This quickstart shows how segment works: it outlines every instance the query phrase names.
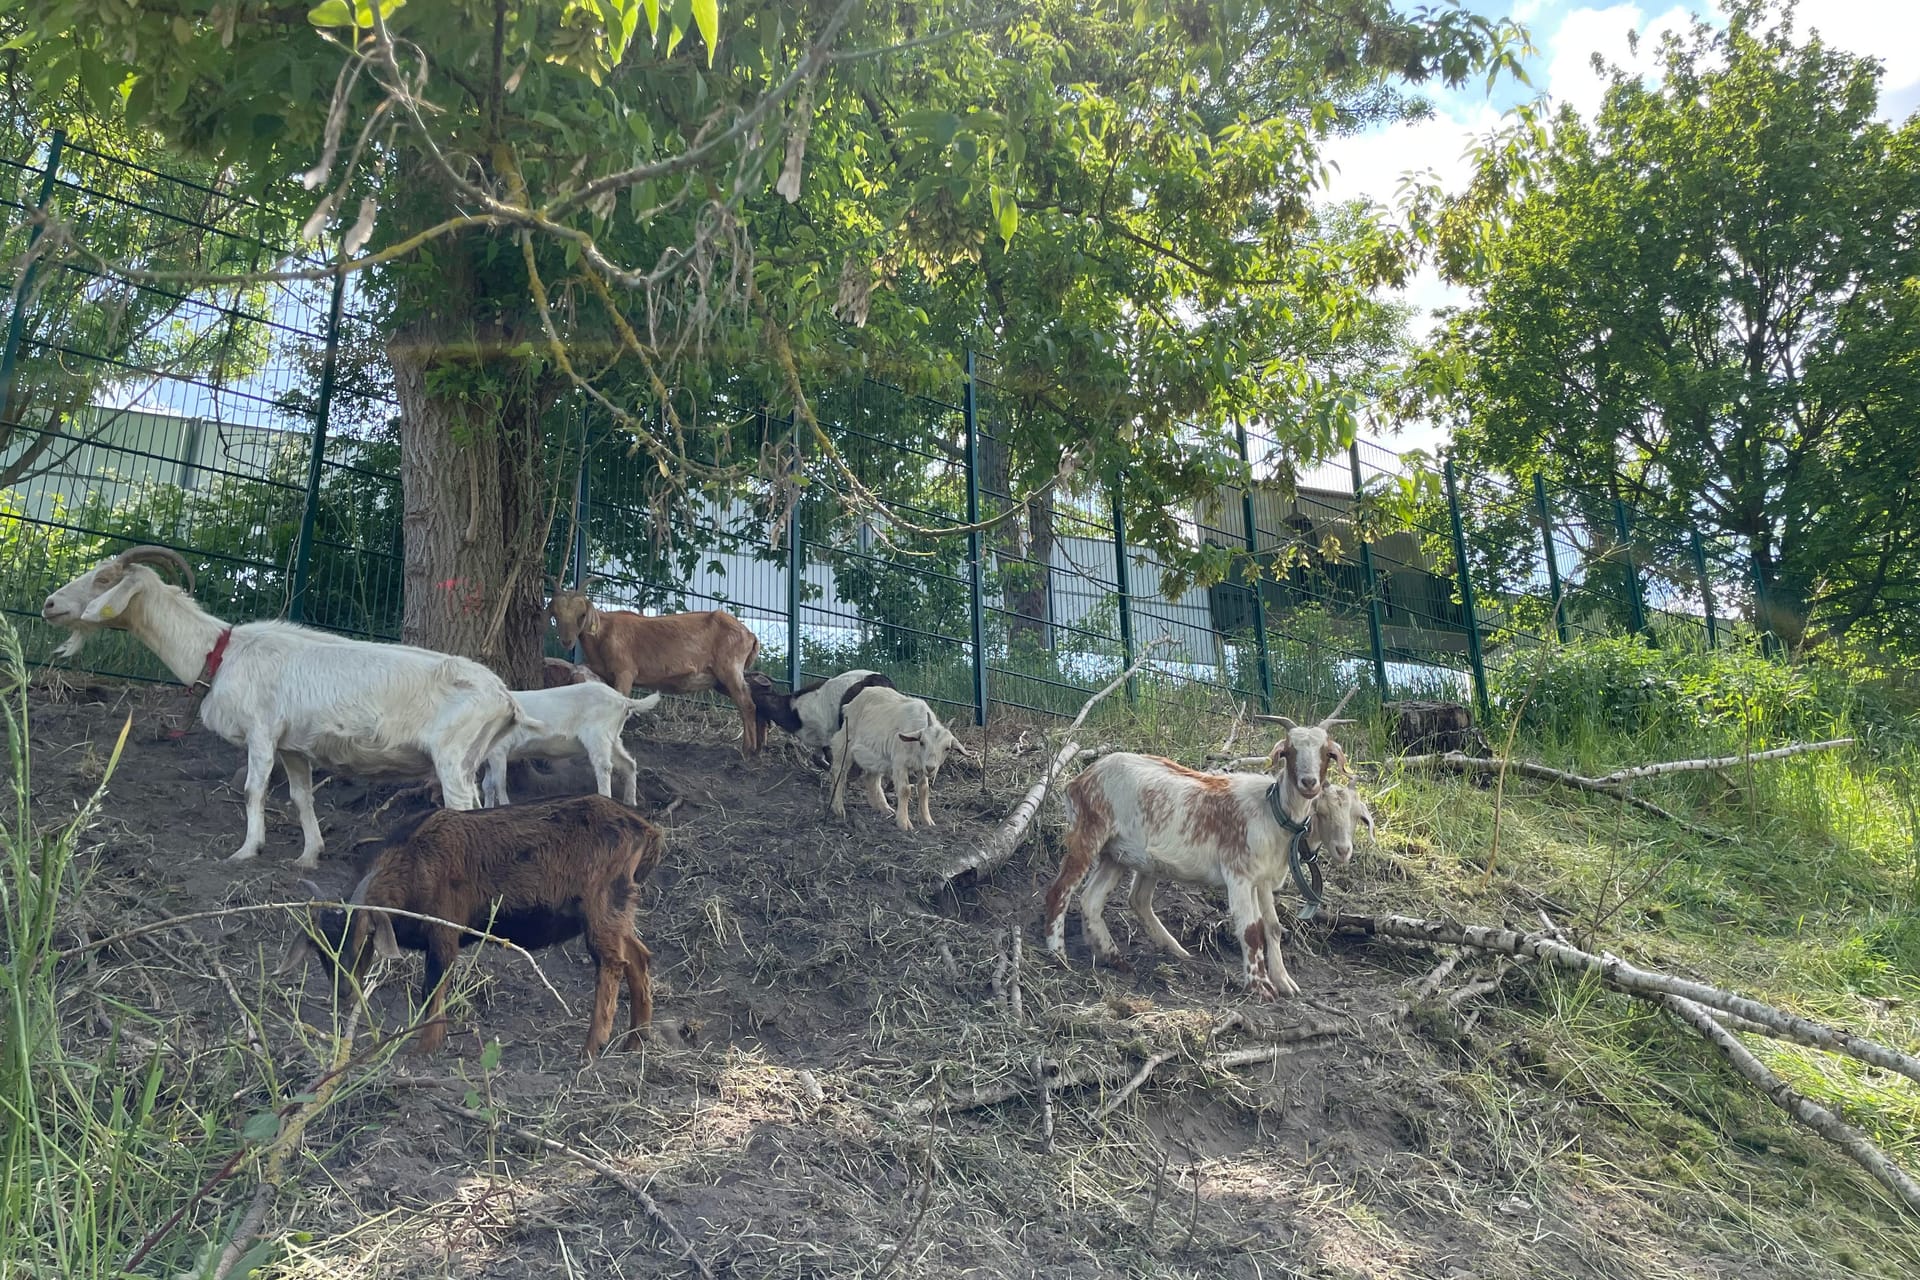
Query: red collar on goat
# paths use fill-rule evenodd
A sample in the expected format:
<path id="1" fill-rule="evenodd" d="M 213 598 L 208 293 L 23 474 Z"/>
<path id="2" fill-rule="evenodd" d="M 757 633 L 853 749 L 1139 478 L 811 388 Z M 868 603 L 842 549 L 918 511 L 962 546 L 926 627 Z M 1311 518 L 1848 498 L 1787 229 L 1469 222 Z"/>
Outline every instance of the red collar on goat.
<path id="1" fill-rule="evenodd" d="M 215 643 L 206 658 L 199 677 L 188 687 L 203 693 L 207 692 L 221 665 L 232 634 L 233 628 L 229 626 L 222 629 Z"/>

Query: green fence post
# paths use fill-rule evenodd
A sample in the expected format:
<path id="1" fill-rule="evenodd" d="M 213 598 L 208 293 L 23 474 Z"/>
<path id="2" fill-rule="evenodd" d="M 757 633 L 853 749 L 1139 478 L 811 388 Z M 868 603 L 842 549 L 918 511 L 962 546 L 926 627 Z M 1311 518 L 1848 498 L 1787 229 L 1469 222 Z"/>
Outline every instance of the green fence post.
<path id="1" fill-rule="evenodd" d="M 1648 630 L 1641 593 L 1641 586 L 1630 543 L 1631 531 L 1627 509 L 1622 499 L 1614 498 L 1616 528 L 1627 578 L 1630 633 L 1643 636 Z"/>
<path id="2" fill-rule="evenodd" d="M 42 174 L 34 212 L 37 219 L 30 228 L 27 240 L 26 265 L 13 292 L 11 314 L 4 349 L 0 351 L 0 405 L 10 406 L 14 403 L 15 367 L 19 350 L 24 338 L 27 300 L 40 263 L 33 251 L 44 230 L 45 214 L 53 195 L 66 139 L 65 130 L 55 128 L 50 135 L 47 159 Z"/>
<path id="3" fill-rule="evenodd" d="M 326 350 L 321 371 L 306 483 L 302 518 L 298 538 L 288 616 L 293 623 L 306 621 L 312 547 L 320 493 L 326 439 L 336 378 L 340 323 L 342 316 L 345 274 L 337 274 L 334 281 L 327 325 Z"/>
<path id="4" fill-rule="evenodd" d="M 796 412 L 792 419 L 791 439 L 793 455 L 792 472 L 796 488 L 788 519 L 789 525 L 788 590 L 787 594 L 788 630 L 787 678 L 790 692 L 798 689 L 802 678 L 801 633 L 801 602 L 806 559 L 802 521 L 802 505 L 805 489 L 799 486 L 802 470 L 802 445 L 801 416 Z"/>
<path id="5" fill-rule="evenodd" d="M 1254 505 L 1252 495 L 1252 473 L 1244 424 L 1236 424 L 1237 442 L 1240 459 L 1246 468 L 1246 481 L 1242 498 L 1246 548 L 1248 553 L 1247 575 L 1251 586 L 1262 708 L 1262 713 L 1271 714 L 1273 707 L 1273 683 L 1263 594 L 1260 581 Z"/>
<path id="6" fill-rule="evenodd" d="M 1367 602 L 1370 643 L 1379 699 L 1384 703 L 1389 699 L 1382 621 L 1375 569 L 1369 541 L 1358 533 L 1358 507 L 1364 496 L 1361 467 L 1356 439 L 1349 446 L 1349 456 L 1355 502 L 1355 527 L 1358 540 Z"/>
<path id="7" fill-rule="evenodd" d="M 1115 561 L 1115 576 L 1123 670 L 1131 668 L 1134 660 L 1134 644 L 1131 607 L 1128 556 L 1122 500 L 1122 477 L 1116 473 L 1111 490 L 1111 511 Z M 1129 704 L 1138 704 L 1137 679 L 1128 677 L 1126 691 Z"/>
<path id="8" fill-rule="evenodd" d="M 1704 610 L 1704 619 L 1709 651 L 1717 649 L 1717 629 L 1712 591 L 1703 541 L 1697 527 L 1690 530 L 1691 551 L 1695 564 Z"/>
<path id="9" fill-rule="evenodd" d="M 968 541 L 975 724 L 987 724 L 988 700 L 986 668 L 984 602 L 980 503 L 978 429 L 975 352 L 970 348 L 965 353 L 963 406 L 967 503 Z"/>
<path id="10" fill-rule="evenodd" d="M 1444 461 L 1443 472 L 1450 515 L 1459 587 L 1465 619 L 1470 665 L 1476 700 L 1483 722 L 1491 719 L 1490 706 L 1481 640 L 1477 620 L 1477 611 L 1461 511 L 1458 496 L 1454 461 L 1450 457 Z"/>
<path id="11" fill-rule="evenodd" d="M 1570 636 L 1563 606 L 1563 591 L 1553 533 L 1553 521 L 1546 487 L 1542 477 L 1537 471 L 1533 478 L 1536 506 L 1540 521 L 1544 555 L 1548 575 L 1551 605 L 1557 636 L 1561 644 L 1569 643 Z"/>

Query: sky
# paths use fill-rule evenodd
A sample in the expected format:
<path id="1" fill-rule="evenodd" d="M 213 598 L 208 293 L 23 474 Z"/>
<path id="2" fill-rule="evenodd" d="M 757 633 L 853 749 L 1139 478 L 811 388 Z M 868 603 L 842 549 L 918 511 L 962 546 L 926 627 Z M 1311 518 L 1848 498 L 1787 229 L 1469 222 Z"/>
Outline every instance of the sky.
<path id="1" fill-rule="evenodd" d="M 1434 116 L 1424 121 L 1394 125 L 1330 142 L 1324 152 L 1337 171 L 1322 198 L 1339 201 L 1365 196 L 1391 209 L 1403 177 L 1410 172 L 1432 171 L 1449 191 L 1459 191 L 1470 174 L 1465 152 L 1499 124 L 1503 111 L 1539 95 L 1570 105 L 1591 120 L 1607 83 L 1590 62 L 1596 51 L 1609 63 L 1639 69 L 1651 77 L 1661 32 L 1685 29 L 1693 14 L 1721 22 L 1713 0 L 1661 0 L 1603 5 L 1566 0 L 1467 0 L 1467 8 L 1492 16 L 1510 16 L 1526 26 L 1537 52 L 1526 64 L 1531 86 L 1504 80 L 1489 95 L 1483 81 L 1466 90 L 1434 97 Z M 1798 31 L 1818 30 L 1827 44 L 1882 59 L 1881 114 L 1889 120 L 1903 120 L 1920 108 L 1920 0 L 1801 0 L 1795 25 Z M 1428 271 L 1413 279 L 1400 296 L 1417 309 L 1410 329 L 1417 338 L 1430 331 L 1432 308 L 1463 303 L 1466 297 Z M 1428 423 L 1409 423 L 1381 440 L 1395 449 L 1436 448 L 1443 435 Z M 1638 57 L 1629 50 L 1630 34 L 1641 36 Z"/>

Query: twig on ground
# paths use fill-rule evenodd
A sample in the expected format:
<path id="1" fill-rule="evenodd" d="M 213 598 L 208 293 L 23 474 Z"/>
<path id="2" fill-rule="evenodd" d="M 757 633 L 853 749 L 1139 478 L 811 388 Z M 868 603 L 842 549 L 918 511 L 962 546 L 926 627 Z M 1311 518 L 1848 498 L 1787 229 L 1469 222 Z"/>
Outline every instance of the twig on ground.
<path id="1" fill-rule="evenodd" d="M 1714 771 L 1755 762 L 1785 758 L 1805 753 L 1832 750 L 1851 745 L 1856 741 L 1853 737 L 1807 743 L 1796 743 L 1777 748 L 1735 756 L 1663 762 L 1621 769 L 1592 779 L 1600 784 L 1614 784 L 1633 779 L 1685 771 Z"/>
<path id="2" fill-rule="evenodd" d="M 1043 1154 L 1053 1155 L 1054 1111 L 1051 1074 L 1058 1069 L 1058 1065 L 1040 1054 L 1034 1060 L 1034 1074 L 1040 1098 L 1041 1138 L 1041 1150 Z"/>
<path id="3" fill-rule="evenodd" d="M 1021 984 L 1022 950 L 1022 940 L 1020 924 L 1016 921 L 1010 928 L 1010 961 L 1008 983 L 1008 1005 L 1011 1018 L 1016 1026 L 1024 1025 L 1024 1011 Z"/>
<path id="4" fill-rule="evenodd" d="M 262 1164 L 260 1176 L 247 1209 L 218 1257 L 211 1280 L 225 1280 L 248 1251 L 284 1181 L 287 1162 L 300 1147 L 308 1120 L 331 1099 L 355 1058 L 353 1047 L 363 1004 L 355 1003 L 326 1068 L 295 1097 L 300 1099 L 280 1111 L 281 1126 L 274 1138 L 261 1150 Z M 231 1160 L 226 1168 L 228 1173 L 239 1166 Z M 202 1190 L 210 1190 L 218 1178 Z"/>
<path id="5" fill-rule="evenodd" d="M 650 1194 L 640 1179 L 587 1152 L 519 1125 L 497 1119 L 440 1097 L 431 1097 L 433 1104 L 442 1110 L 471 1122 L 506 1133 L 528 1144 L 569 1158 L 616 1182 L 632 1197 L 690 1268 L 704 1280 L 714 1280 L 713 1272 L 689 1240 Z"/>
<path id="6" fill-rule="evenodd" d="M 1171 1051 L 1163 1051 L 1149 1056 L 1134 1076 L 1113 1093 L 1109 1097 L 1095 1113 L 1093 1119 L 1098 1120 L 1103 1119 L 1117 1109 L 1144 1083 L 1157 1067 L 1175 1056 Z"/>
<path id="7" fill-rule="evenodd" d="M 1143 1236 L 1151 1245 L 1153 1229 L 1159 1206 L 1164 1192 L 1169 1161 L 1169 1155 L 1166 1149 L 1162 1146 L 1153 1193 L 1150 1201 L 1148 1213 L 1142 1229 Z"/>
<path id="8" fill-rule="evenodd" d="M 1445 980 L 1459 964 L 1463 958 L 1464 953 L 1454 950 L 1446 956 L 1412 988 L 1407 1001 L 1408 1005 L 1418 1004 L 1434 995 Z"/>

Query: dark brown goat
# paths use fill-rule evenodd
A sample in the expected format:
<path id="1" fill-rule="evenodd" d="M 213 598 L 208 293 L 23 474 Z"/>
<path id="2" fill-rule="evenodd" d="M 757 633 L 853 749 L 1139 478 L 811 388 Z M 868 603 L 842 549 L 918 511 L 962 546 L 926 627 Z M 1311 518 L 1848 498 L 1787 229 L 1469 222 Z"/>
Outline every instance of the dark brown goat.
<path id="1" fill-rule="evenodd" d="M 404 821 L 377 847 L 351 901 L 356 905 L 389 908 L 450 922 L 444 925 L 379 911 L 355 911 L 349 928 L 347 912 L 334 908 L 316 912 L 313 935 L 296 938 L 279 970 L 285 974 L 316 953 L 332 968 L 344 963 L 358 983 L 376 954 L 391 959 L 406 949 L 427 953 L 422 998 L 430 1018 L 419 1036 L 418 1051 L 431 1053 L 445 1043 L 445 979 L 461 948 L 479 939 L 450 925 L 488 932 L 532 951 L 584 934 L 596 964 L 597 988 L 583 1056 L 591 1060 L 609 1041 L 623 973 L 632 1010 L 625 1048 L 631 1048 L 651 1018 L 650 952 L 633 933 L 638 886 L 661 860 L 663 844 L 659 829 L 622 804 L 595 794 L 470 811 L 431 810 Z"/>

